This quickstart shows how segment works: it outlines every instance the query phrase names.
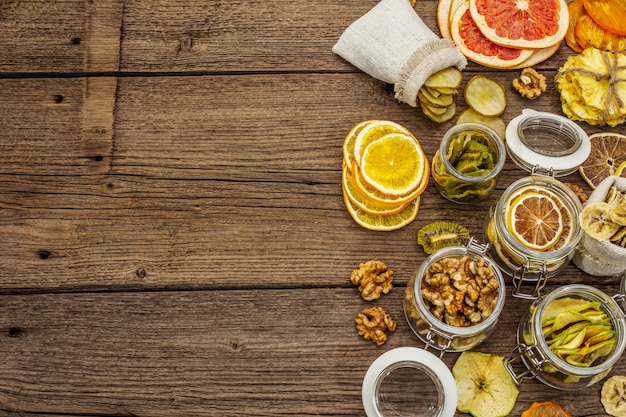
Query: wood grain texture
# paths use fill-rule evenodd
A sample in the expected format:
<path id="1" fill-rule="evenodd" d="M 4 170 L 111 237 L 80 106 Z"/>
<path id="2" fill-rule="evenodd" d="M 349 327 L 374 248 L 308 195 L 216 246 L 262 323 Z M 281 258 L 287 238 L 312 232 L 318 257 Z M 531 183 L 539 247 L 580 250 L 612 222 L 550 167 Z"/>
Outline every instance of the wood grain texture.
<path id="1" fill-rule="evenodd" d="M 215 291 L 7 296 L 0 297 L 0 336 L 4 358 L 0 365 L 0 413 L 27 415 L 57 413 L 65 415 L 164 416 L 234 416 L 243 414 L 264 416 L 363 415 L 361 401 L 361 382 L 371 362 L 385 350 L 402 346 L 424 346 L 409 329 L 402 312 L 403 287 L 397 287 L 374 304 L 385 307 L 399 325 L 383 349 L 359 338 L 353 324 L 356 314 L 372 304 L 361 300 L 356 289 L 312 289 Z M 516 344 L 515 335 L 520 316 L 528 307 L 528 301 L 509 298 L 493 335 L 480 349 L 506 356 Z M 578 392 L 558 392 L 558 402 L 569 405 L 574 415 L 604 416 L 598 395 L 599 386 L 587 390 L 588 401 L 577 405 Z M 554 398 L 555 393 L 536 380 L 522 383 L 518 402 L 511 415 L 518 415 L 533 402 Z M 449 353 L 442 358 L 451 367 L 459 354 Z M 626 372 L 622 361 L 613 373 Z M 602 287 L 608 292 L 618 290 L 615 286 Z"/>
<path id="2" fill-rule="evenodd" d="M 332 45 L 347 26 L 377 3 L 373 0 L 295 2 L 280 0 L 247 1 L 117 0 L 90 1 L 0 0 L 0 308 L 0 416 L 333 416 L 362 416 L 361 383 L 368 366 L 383 352 L 399 346 L 423 346 L 405 322 L 402 304 L 404 286 L 426 257 L 416 242 L 417 229 L 435 220 L 458 220 L 481 238 L 485 213 L 509 184 L 527 174 L 509 159 L 491 197 L 473 206 L 454 205 L 444 200 L 430 183 L 422 197 L 418 218 L 404 229 L 382 234 L 360 228 L 348 215 L 341 197 L 341 144 L 353 125 L 365 119 L 388 119 L 403 124 L 416 135 L 430 159 L 453 121 L 439 126 L 393 97 L 392 87 L 365 75 L 331 52 Z M 571 51 L 564 44 L 556 55 L 537 67 L 548 80 L 548 92 L 532 102 L 521 98 L 510 85 L 517 72 L 491 70 L 471 63 L 464 72 L 461 90 L 474 74 L 485 74 L 503 83 L 507 94 L 506 123 L 527 107 L 561 114 L 559 96 L 552 79 Z M 517 416 L 534 401 L 555 400 L 575 416 L 605 416 L 599 400 L 599 383 L 583 392 L 561 392 L 533 380 L 524 383 L 512 416 Z M 394 272 L 394 290 L 374 303 L 363 301 L 349 279 L 351 271 L 370 258 L 384 260 Z M 516 344 L 516 327 L 531 302 L 508 296 L 494 335 L 477 349 L 506 356 Z M 353 322 L 358 311 L 374 305 L 385 307 L 398 323 L 398 329 L 381 348 L 358 337 Z M 620 279 L 591 277 L 571 265 L 552 279 L 546 291 L 572 283 L 588 283 L 615 295 Z M 414 8 L 436 34 L 435 0 L 424 0 Z M 591 191 L 576 172 L 564 179 Z M 461 94 L 455 98 L 459 114 L 467 107 Z M 451 367 L 458 356 L 449 352 L 443 359 Z M 580 124 L 589 134 L 607 129 Z M 626 374 L 623 359 L 611 374 Z M 626 134 L 623 125 L 610 130 Z"/>

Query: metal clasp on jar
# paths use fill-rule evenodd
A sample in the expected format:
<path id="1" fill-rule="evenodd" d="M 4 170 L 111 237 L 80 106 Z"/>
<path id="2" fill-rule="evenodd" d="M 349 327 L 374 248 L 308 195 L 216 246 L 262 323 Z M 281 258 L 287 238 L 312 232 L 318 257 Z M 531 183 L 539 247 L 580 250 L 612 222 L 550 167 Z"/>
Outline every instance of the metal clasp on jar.
<path id="1" fill-rule="evenodd" d="M 547 268 L 545 262 L 532 262 L 526 257 L 524 257 L 525 263 L 517 268 L 514 272 L 512 278 L 514 286 L 512 294 L 514 297 L 528 299 L 535 299 L 540 297 L 541 291 L 545 286 L 547 282 L 548 276 Z M 531 294 L 522 292 L 522 284 L 525 278 L 528 273 L 538 274 L 535 286 Z"/>
<path id="2" fill-rule="evenodd" d="M 535 378 L 542 370 L 543 366 L 547 361 L 536 346 L 532 345 L 519 344 L 512 351 L 509 357 L 504 358 L 503 363 L 506 369 L 516 384 L 519 385 L 525 380 Z M 523 361 L 523 359 L 527 359 L 525 370 L 518 374 L 517 374 L 513 368 L 513 364 L 518 361 Z"/>

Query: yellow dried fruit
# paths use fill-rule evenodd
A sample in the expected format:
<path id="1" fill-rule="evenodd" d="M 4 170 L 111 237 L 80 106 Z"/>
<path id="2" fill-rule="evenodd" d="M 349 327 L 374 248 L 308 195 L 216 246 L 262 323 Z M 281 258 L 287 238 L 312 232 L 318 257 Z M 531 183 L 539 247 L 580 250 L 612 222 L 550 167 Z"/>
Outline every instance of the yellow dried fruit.
<path id="1" fill-rule="evenodd" d="M 503 114 L 505 110 L 507 102 L 506 97 L 506 91 L 503 85 L 497 81 L 482 75 L 476 75 L 469 80 L 464 91 L 464 97 L 467 104 L 477 112 L 484 116 L 499 116 Z"/>
<path id="2" fill-rule="evenodd" d="M 613 127 L 626 121 L 626 54 L 604 51 L 594 48 L 587 48 L 580 54 L 570 57 L 556 75 L 555 80 L 560 94 L 562 109 L 566 116 L 575 121 L 584 121 L 591 125 L 608 125 Z"/>

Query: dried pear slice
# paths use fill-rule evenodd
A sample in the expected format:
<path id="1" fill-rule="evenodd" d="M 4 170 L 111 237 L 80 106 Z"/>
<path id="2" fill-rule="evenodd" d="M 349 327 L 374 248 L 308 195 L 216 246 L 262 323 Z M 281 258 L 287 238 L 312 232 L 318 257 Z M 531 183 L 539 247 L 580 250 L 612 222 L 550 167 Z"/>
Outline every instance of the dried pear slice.
<path id="1" fill-rule="evenodd" d="M 449 221 L 438 221 L 426 225 L 419 229 L 417 236 L 417 243 L 423 247 L 425 253 L 430 254 L 446 247 L 455 246 L 461 246 L 467 244 L 470 238 L 469 230 L 463 226 L 457 223 Z"/>
<path id="2" fill-rule="evenodd" d="M 461 84 L 462 80 L 462 74 L 460 70 L 453 66 L 451 66 L 437 72 L 433 74 L 426 80 L 424 84 L 426 87 L 438 89 L 442 88 L 449 89 L 458 89 Z"/>
<path id="3" fill-rule="evenodd" d="M 601 242 L 610 238 L 619 230 L 621 226 L 611 220 L 610 213 L 613 207 L 612 205 L 604 202 L 595 202 L 585 206 L 579 215 L 580 223 L 583 230 L 591 237 Z"/>
<path id="4" fill-rule="evenodd" d="M 507 104 L 506 95 L 506 91 L 503 85 L 499 82 L 482 75 L 476 75 L 469 80 L 464 91 L 464 97 L 467 104 L 478 113 L 484 116 L 499 116 L 503 114 Z"/>
<path id="5" fill-rule="evenodd" d="M 496 132 L 503 141 L 505 140 L 506 124 L 503 119 L 499 116 L 484 116 L 475 111 L 473 108 L 467 108 L 462 112 L 457 120 L 456 124 L 464 123 L 468 122 L 479 123 L 484 125 L 490 128 Z"/>

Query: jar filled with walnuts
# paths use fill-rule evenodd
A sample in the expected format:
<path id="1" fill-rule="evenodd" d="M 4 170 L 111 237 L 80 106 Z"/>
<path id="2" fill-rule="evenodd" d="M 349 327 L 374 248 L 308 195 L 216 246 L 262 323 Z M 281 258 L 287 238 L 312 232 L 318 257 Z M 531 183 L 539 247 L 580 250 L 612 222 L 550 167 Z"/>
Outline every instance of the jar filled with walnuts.
<path id="1" fill-rule="evenodd" d="M 506 295 L 503 277 L 497 265 L 485 254 L 487 247 L 478 243 L 471 238 L 467 246 L 455 246 L 442 249 L 429 256 L 421 265 L 416 273 L 409 281 L 405 290 L 404 305 L 405 316 L 413 332 L 428 346 L 440 350 L 442 355 L 445 351 L 456 352 L 472 349 L 486 339 L 493 331 L 504 306 Z"/>

